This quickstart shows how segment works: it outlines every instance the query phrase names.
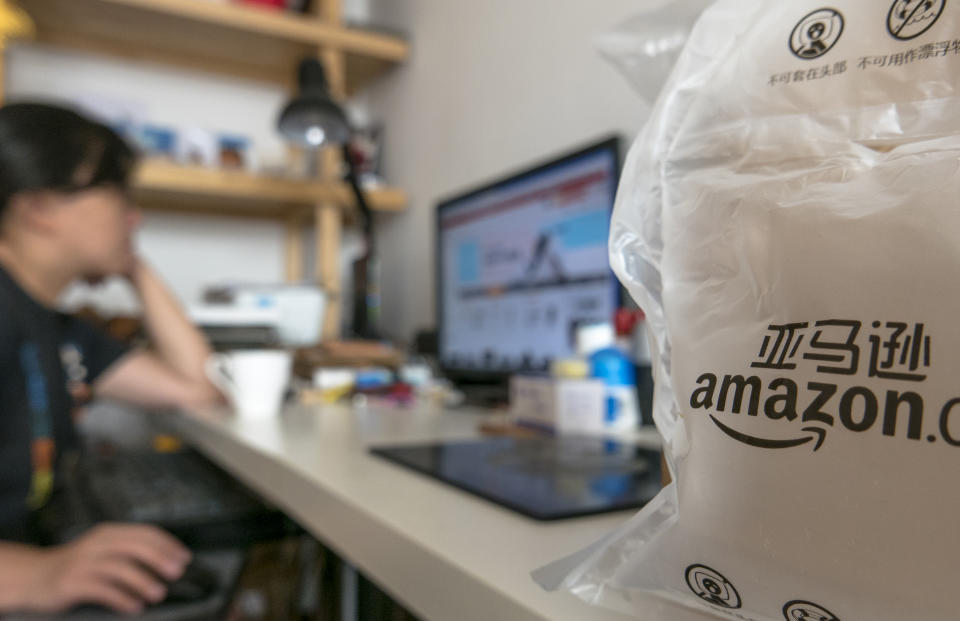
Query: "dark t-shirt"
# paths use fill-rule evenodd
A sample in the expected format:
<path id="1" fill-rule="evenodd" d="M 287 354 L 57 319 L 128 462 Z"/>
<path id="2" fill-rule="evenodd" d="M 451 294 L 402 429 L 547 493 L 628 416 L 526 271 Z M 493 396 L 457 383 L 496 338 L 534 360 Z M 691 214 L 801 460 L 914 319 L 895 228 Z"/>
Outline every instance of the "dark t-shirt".
<path id="1" fill-rule="evenodd" d="M 31 513 L 45 504 L 53 490 L 57 459 L 64 451 L 78 445 L 71 415 L 74 405 L 68 384 L 91 384 L 127 351 L 126 347 L 85 322 L 45 307 L 31 297 L 0 267 L 0 540 L 28 540 Z"/>

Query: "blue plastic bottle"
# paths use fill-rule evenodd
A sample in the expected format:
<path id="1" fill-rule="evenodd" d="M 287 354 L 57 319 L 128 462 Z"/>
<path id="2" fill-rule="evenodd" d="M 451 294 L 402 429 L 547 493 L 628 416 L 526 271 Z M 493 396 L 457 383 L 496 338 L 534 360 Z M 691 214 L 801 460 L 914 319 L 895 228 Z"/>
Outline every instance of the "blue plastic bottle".
<path id="1" fill-rule="evenodd" d="M 598 324 L 584 328 L 582 344 L 587 353 L 592 377 L 602 379 L 606 385 L 607 404 L 605 426 L 612 431 L 628 431 L 636 429 L 639 423 L 638 402 L 636 388 L 636 367 L 626 352 L 615 344 L 613 328 L 608 324 Z"/>

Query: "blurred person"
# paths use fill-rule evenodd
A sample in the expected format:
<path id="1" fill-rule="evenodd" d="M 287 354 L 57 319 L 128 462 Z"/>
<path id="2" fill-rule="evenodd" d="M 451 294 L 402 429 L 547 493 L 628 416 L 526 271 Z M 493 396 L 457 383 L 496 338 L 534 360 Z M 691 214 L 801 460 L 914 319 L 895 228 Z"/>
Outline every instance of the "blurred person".
<path id="1" fill-rule="evenodd" d="M 217 401 L 222 397 L 205 377 L 204 366 L 211 349 L 153 270 L 138 257 L 132 238 L 140 219 L 129 198 L 130 179 L 137 160 L 134 152 L 114 131 L 65 108 L 28 103 L 0 107 L 0 614 L 12 611 L 60 612 L 82 603 L 99 605 L 131 614 L 165 598 L 165 583 L 181 576 L 191 555 L 181 543 L 160 529 L 141 525 L 99 525 L 67 545 L 40 547 L 36 517 L 53 495 L 59 456 L 79 443 L 71 416 L 74 405 L 70 387 L 89 386 L 94 397 L 122 400 L 143 407 L 186 407 Z M 131 350 L 88 323 L 56 311 L 57 300 L 72 282 L 97 282 L 117 274 L 126 278 L 138 295 L 152 351 Z"/>

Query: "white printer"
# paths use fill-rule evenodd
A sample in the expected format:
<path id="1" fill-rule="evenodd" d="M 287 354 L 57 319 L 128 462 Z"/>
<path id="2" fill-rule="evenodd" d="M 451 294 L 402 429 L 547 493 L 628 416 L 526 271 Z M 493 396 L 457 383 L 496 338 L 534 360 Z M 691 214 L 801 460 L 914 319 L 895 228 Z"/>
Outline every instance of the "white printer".
<path id="1" fill-rule="evenodd" d="M 268 284 L 230 283 L 213 286 L 204 291 L 204 303 L 188 307 L 189 317 L 207 333 L 217 346 L 270 346 L 307 347 L 315 345 L 321 340 L 326 298 L 323 290 L 316 286 L 303 284 Z"/>

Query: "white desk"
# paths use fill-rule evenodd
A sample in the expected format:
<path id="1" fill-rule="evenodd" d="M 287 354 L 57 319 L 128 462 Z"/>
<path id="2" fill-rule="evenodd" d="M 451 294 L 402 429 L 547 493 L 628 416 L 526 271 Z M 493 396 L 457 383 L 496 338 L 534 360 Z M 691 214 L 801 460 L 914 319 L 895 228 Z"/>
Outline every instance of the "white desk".
<path id="1" fill-rule="evenodd" d="M 449 412 L 427 409 L 397 410 L 373 407 L 363 410 L 329 407 L 292 407 L 275 420 L 249 421 L 203 413 L 196 418 L 178 417 L 171 420 L 172 428 L 198 449 L 281 508 L 417 616 L 429 621 L 549 620 L 554 621 L 621 621 L 627 617 L 585 605 L 571 595 L 544 593 L 530 578 L 529 571 L 596 540 L 630 517 L 630 512 L 544 524 L 537 522 L 368 454 L 369 445 L 476 437 L 480 413 Z M 656 446 L 656 434 L 647 433 L 645 441 Z"/>

